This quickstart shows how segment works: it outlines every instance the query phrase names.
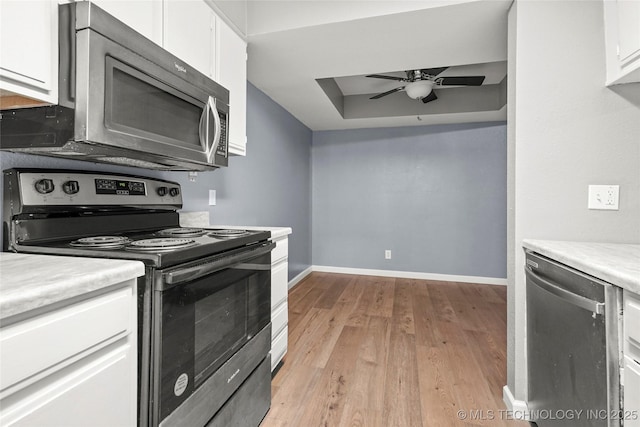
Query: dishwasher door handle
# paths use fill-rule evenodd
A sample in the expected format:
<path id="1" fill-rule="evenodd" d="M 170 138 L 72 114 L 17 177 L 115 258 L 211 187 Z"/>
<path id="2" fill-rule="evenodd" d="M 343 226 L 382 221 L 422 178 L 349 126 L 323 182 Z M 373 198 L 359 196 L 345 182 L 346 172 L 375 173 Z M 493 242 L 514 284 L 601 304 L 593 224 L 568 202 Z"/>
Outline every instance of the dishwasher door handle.
<path id="1" fill-rule="evenodd" d="M 604 304 L 576 294 L 564 289 L 556 284 L 543 278 L 538 275 L 529 267 L 525 267 L 525 275 L 531 282 L 540 288 L 574 305 L 590 311 L 598 315 L 604 314 L 605 310 Z"/>

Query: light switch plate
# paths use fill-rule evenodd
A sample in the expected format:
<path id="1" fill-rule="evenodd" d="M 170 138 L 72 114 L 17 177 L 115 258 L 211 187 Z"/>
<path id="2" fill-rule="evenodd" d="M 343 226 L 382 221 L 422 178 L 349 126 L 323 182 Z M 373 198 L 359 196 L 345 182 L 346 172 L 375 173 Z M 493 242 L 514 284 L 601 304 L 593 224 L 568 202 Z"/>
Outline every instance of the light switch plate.
<path id="1" fill-rule="evenodd" d="M 209 190 L 209 205 L 212 206 L 216 205 L 216 190 Z"/>
<path id="2" fill-rule="evenodd" d="M 619 185 L 588 185 L 588 209 L 599 210 L 619 210 Z"/>

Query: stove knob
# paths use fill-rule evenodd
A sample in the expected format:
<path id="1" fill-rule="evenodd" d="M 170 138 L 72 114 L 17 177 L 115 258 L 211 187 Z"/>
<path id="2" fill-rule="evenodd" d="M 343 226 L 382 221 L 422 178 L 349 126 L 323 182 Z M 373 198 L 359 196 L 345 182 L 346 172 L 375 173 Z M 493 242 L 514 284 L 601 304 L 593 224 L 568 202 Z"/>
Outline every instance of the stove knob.
<path id="1" fill-rule="evenodd" d="M 63 189 L 64 193 L 71 195 L 79 192 L 79 183 L 76 181 L 68 181 L 64 183 L 63 184 Z"/>
<path id="2" fill-rule="evenodd" d="M 175 187 L 173 189 L 172 187 L 169 191 L 170 196 L 175 197 L 179 195 L 180 193 L 179 188 Z"/>
<path id="3" fill-rule="evenodd" d="M 41 179 L 37 181 L 36 180 L 35 187 L 36 191 L 41 194 L 46 194 L 51 193 L 54 189 L 55 188 L 52 180 L 50 179 Z"/>
<path id="4" fill-rule="evenodd" d="M 168 190 L 167 187 L 161 186 L 163 187 L 158 187 L 157 192 L 157 193 L 160 197 L 164 197 L 167 193 Z"/>

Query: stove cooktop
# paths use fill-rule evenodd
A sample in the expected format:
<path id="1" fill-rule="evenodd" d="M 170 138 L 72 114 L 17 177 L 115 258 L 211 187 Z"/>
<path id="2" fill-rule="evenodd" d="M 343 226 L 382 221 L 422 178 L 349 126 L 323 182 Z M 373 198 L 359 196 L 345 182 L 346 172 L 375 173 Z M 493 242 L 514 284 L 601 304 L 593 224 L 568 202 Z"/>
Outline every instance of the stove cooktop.
<path id="1" fill-rule="evenodd" d="M 130 233 L 125 233 L 109 235 L 89 236 L 72 240 L 65 240 L 40 244 L 19 245 L 19 252 L 94 257 L 140 260 L 152 267 L 162 268 L 218 254 L 266 240 L 270 237 L 270 233 L 266 231 L 203 229 L 187 227 L 174 227 L 150 232 Z"/>

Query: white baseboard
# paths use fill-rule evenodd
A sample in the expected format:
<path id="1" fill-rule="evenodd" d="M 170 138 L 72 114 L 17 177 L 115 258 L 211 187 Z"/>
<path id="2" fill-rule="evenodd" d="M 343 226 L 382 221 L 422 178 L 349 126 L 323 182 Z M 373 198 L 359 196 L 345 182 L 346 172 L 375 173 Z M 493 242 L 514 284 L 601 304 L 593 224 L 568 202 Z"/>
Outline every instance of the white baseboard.
<path id="1" fill-rule="evenodd" d="M 312 266 L 309 266 L 308 268 L 304 270 L 290 281 L 289 280 L 288 286 L 289 291 L 291 289 L 295 286 L 313 271 Z"/>
<path id="2" fill-rule="evenodd" d="M 505 403 L 507 410 L 512 418 L 522 420 L 529 420 L 529 414 L 527 402 L 520 400 L 517 401 L 506 384 L 503 388 L 503 402 Z"/>
<path id="3" fill-rule="evenodd" d="M 501 278 L 494 278 L 475 276 L 465 276 L 441 274 L 387 270 L 381 270 L 325 266 L 311 265 L 312 271 L 360 275 L 364 275 L 390 277 L 416 279 L 472 283 L 498 285 L 507 286 L 507 279 Z"/>

